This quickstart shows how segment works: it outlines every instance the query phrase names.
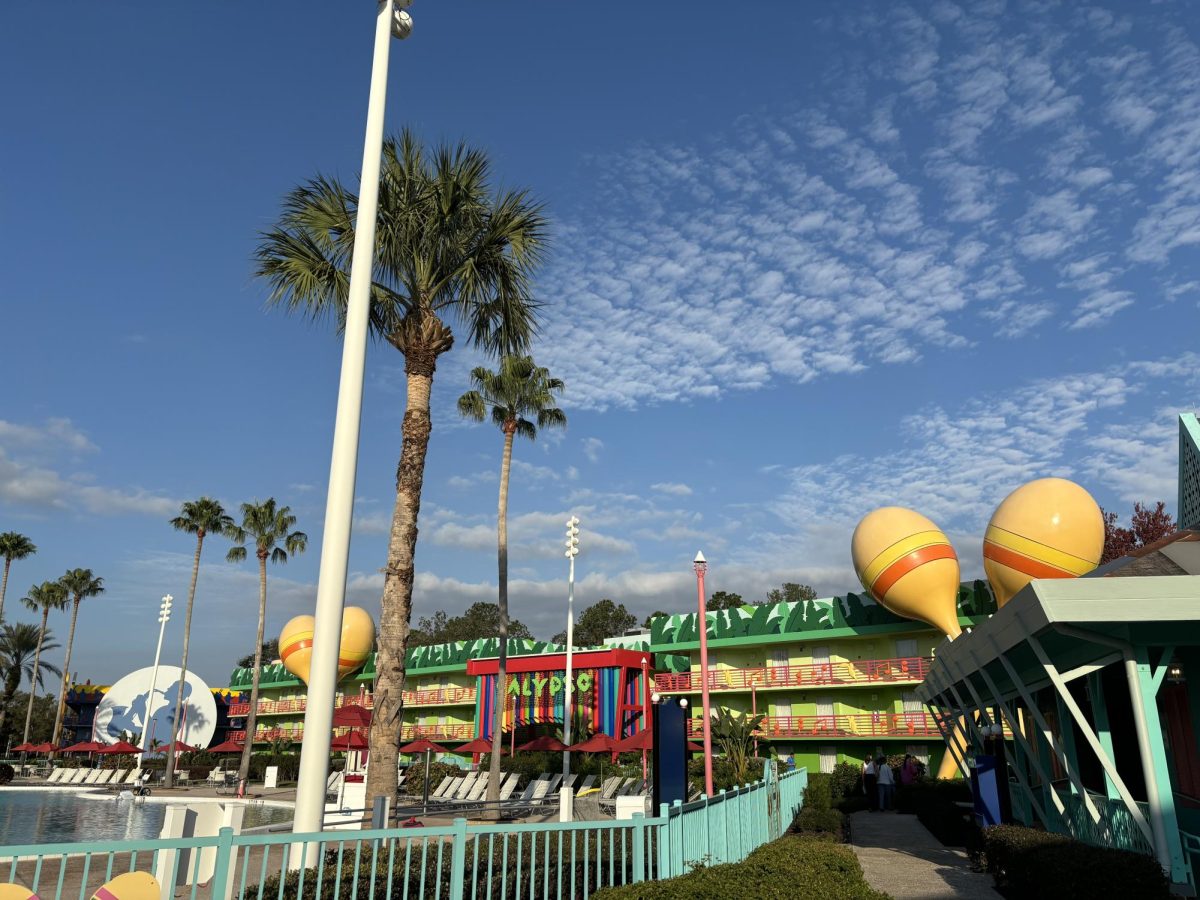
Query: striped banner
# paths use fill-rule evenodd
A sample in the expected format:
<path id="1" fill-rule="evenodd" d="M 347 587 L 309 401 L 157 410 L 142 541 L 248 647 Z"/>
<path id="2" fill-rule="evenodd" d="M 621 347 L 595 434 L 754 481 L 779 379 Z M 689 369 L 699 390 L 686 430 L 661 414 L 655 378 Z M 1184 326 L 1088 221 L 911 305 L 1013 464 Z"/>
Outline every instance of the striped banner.
<path id="1" fill-rule="evenodd" d="M 566 672 L 560 670 L 508 676 L 504 700 L 503 729 L 508 733 L 515 727 L 544 724 L 561 724 L 563 720 L 565 691 L 560 688 L 556 693 L 550 690 L 552 684 L 560 685 Z M 604 732 L 613 736 L 617 726 L 619 668 L 574 670 L 573 674 L 577 681 L 580 675 L 587 675 L 591 682 L 586 691 L 576 690 L 572 721 L 573 734 Z M 476 733 L 485 738 L 491 737 L 495 697 L 496 675 L 484 675 L 477 678 Z M 638 686 L 632 677 L 626 687 L 626 703 L 635 703 L 641 700 Z M 520 687 L 518 693 L 510 693 L 514 680 Z M 633 729 L 628 726 L 625 731 L 631 734 Z M 524 695 L 527 687 L 530 695 Z"/>

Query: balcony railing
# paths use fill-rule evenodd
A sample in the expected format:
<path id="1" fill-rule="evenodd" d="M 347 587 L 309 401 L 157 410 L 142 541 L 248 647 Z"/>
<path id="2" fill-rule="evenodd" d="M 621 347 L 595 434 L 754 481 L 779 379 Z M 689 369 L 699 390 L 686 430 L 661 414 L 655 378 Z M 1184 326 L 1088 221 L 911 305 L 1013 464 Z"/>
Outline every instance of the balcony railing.
<path id="1" fill-rule="evenodd" d="M 816 738 L 861 737 L 874 738 L 941 737 L 932 717 L 922 712 L 905 713 L 872 713 L 833 715 L 766 716 L 757 734 L 761 738 Z M 698 717 L 689 720 L 689 734 L 693 737 L 702 736 L 702 722 Z"/>
<path id="2" fill-rule="evenodd" d="M 794 687 L 807 688 L 846 685 L 921 682 L 928 673 L 932 660 L 925 657 L 903 658 L 792 665 L 775 665 L 763 667 L 736 669 L 713 669 L 708 672 L 708 686 L 710 691 L 726 690 L 747 691 L 753 688 L 764 689 Z M 700 671 L 680 674 L 663 673 L 655 676 L 655 687 L 660 692 L 676 692 L 699 691 L 701 687 Z"/>
<path id="3" fill-rule="evenodd" d="M 402 731 L 402 739 L 411 740 L 421 737 L 436 741 L 468 741 L 475 737 L 475 726 L 471 724 L 448 724 L 444 725 L 404 725 Z M 261 728 L 256 731 L 255 742 L 260 743 L 283 740 L 299 743 L 303 737 L 303 726 L 290 729 L 276 728 Z M 344 738 L 350 728 L 333 728 L 333 744 L 335 750 L 339 738 Z M 228 739 L 244 742 L 246 732 L 242 729 L 228 732 Z"/>
<path id="4" fill-rule="evenodd" d="M 443 688 L 403 692 L 403 700 L 406 706 L 466 705 L 475 703 L 476 698 L 476 687 L 461 687 L 459 688 Z M 304 712 L 306 708 L 306 697 L 288 700 L 259 700 L 257 715 L 281 715 Z M 337 697 L 335 707 L 351 704 L 360 705 L 368 709 L 373 708 L 373 696 L 369 694 Z M 249 702 L 230 704 L 227 714 L 231 718 L 245 717 L 249 712 Z"/>

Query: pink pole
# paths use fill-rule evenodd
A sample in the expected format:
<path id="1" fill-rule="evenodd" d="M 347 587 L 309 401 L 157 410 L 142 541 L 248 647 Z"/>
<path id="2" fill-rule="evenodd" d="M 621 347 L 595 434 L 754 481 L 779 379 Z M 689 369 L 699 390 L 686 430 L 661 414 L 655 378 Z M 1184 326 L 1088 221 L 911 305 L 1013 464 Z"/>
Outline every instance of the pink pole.
<path id="1" fill-rule="evenodd" d="M 702 723 L 705 764 L 705 788 L 707 797 L 713 797 L 712 752 L 709 686 L 706 610 L 704 580 L 707 564 L 703 554 L 698 552 L 694 562 L 694 569 L 697 575 L 698 595 L 698 628 L 699 636 L 703 719 Z"/>
<path id="2" fill-rule="evenodd" d="M 649 687 L 647 678 L 648 664 L 647 658 L 643 657 L 641 662 L 642 670 L 643 716 L 643 729 L 650 727 L 649 708 Z M 647 751 L 643 747 L 642 756 L 643 782 L 647 780 Z"/>
<path id="3" fill-rule="evenodd" d="M 757 717 L 756 696 L 756 687 L 754 683 L 751 684 L 752 702 L 752 717 Z M 754 740 L 755 757 L 758 757 L 758 738 L 756 733 Z"/>

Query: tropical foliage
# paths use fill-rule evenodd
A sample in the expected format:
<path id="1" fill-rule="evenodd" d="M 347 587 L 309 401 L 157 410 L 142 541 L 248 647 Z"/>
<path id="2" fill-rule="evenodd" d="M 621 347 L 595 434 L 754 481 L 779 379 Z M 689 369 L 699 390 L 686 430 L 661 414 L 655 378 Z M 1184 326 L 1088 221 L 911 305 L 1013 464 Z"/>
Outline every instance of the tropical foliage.
<path id="1" fill-rule="evenodd" d="M 562 380 L 550 376 L 548 369 L 536 366 L 528 356 L 503 356 L 498 371 L 493 372 L 484 367 L 476 367 L 471 374 L 473 389 L 459 397 L 458 408 L 463 417 L 482 422 L 490 411 L 491 420 L 503 434 L 497 525 L 498 555 L 498 629 L 499 647 L 497 684 L 506 685 L 506 658 L 508 631 L 508 561 L 507 508 L 514 439 L 518 435 L 534 441 L 539 429 L 566 426 L 566 416 L 555 404 L 564 387 Z M 500 747 L 503 737 L 502 721 L 504 706 L 499 702 L 494 707 L 493 740 L 487 795 L 488 803 L 498 803 L 500 783 Z M 500 813 L 497 805 L 490 810 L 498 817 Z"/>
<path id="2" fill-rule="evenodd" d="M 442 610 L 436 611 L 432 617 L 422 617 L 410 633 L 409 645 L 411 658 L 411 648 L 461 641 L 491 638 L 499 634 L 500 612 L 497 605 L 484 601 L 476 601 L 460 615 L 450 617 Z M 508 619 L 508 638 L 513 639 L 531 639 L 532 635 L 527 626 L 518 620 Z"/>
<path id="3" fill-rule="evenodd" d="M 400 700 L 403 688 L 411 610 L 418 517 L 431 425 L 429 400 L 437 361 L 454 343 L 451 324 L 461 326 L 470 345 L 495 356 L 524 353 L 535 333 L 537 304 L 531 298 L 531 278 L 540 263 L 546 243 L 546 223 L 540 207 L 522 191 L 493 191 L 486 154 L 463 145 L 426 150 L 410 131 L 384 141 L 369 322 L 373 336 L 387 341 L 405 356 L 407 397 L 380 616 L 376 696 Z M 333 179 L 318 177 L 293 190 L 285 199 L 278 225 L 263 235 L 257 254 L 257 274 L 270 281 L 270 302 L 315 319 L 332 319 L 340 330 L 345 321 L 358 196 Z M 368 796 L 393 796 L 396 789 L 396 762 L 401 733 L 401 702 L 394 702 L 395 716 L 376 715 L 371 727 Z"/>
<path id="4" fill-rule="evenodd" d="M 731 766 L 736 785 L 748 783 L 750 761 L 753 756 L 755 734 L 761 726 L 766 717 L 762 714 L 736 713 L 724 707 L 717 707 L 711 723 L 711 731 L 713 744 L 718 747 Z"/>
<path id="5" fill-rule="evenodd" d="M 70 680 L 72 652 L 79 609 L 82 600 L 97 596 L 105 591 L 103 579 L 97 576 L 89 569 L 76 568 L 68 571 L 60 578 L 60 583 L 67 591 L 72 601 L 72 610 L 63 670 L 65 674 L 61 682 L 59 700 L 56 706 L 55 720 L 50 742 L 57 746 L 59 742 L 67 692 Z"/>
<path id="6" fill-rule="evenodd" d="M 242 524 L 228 526 L 226 534 L 236 544 L 227 552 L 227 559 L 232 562 L 241 562 L 247 558 L 246 542 L 252 542 L 259 565 L 259 601 L 256 645 L 259 649 L 254 658 L 251 695 L 245 728 L 248 737 L 256 734 L 256 714 L 258 705 L 267 597 L 267 561 L 282 565 L 292 556 L 305 552 L 307 545 L 307 534 L 292 530 L 297 520 L 288 506 L 277 506 L 274 497 L 260 503 L 241 503 Z M 239 779 L 248 778 L 252 753 L 253 739 L 246 739 L 239 768 Z"/>
<path id="7" fill-rule="evenodd" d="M 21 603 L 29 610 L 42 613 L 38 640 L 34 655 L 33 672 L 39 672 L 46 634 L 49 614 L 53 610 L 64 610 L 68 602 L 67 589 L 59 582 L 47 582 L 32 586 L 26 596 L 21 599 Z M 28 742 L 35 698 L 40 681 L 31 684 L 23 738 L 23 742 Z"/>
<path id="8" fill-rule="evenodd" d="M 8 727 L 21 683 L 25 681 L 38 688 L 43 687 L 45 674 L 58 676 L 62 673 L 57 667 L 40 659 L 40 652 L 58 650 L 59 646 L 49 630 L 43 631 L 31 623 L 3 624 L 0 628 L 0 705 L 0 745 L 7 745 Z"/>
<path id="9" fill-rule="evenodd" d="M 617 604 L 609 598 L 603 598 L 581 611 L 573 630 L 574 644 L 578 647 L 587 647 L 600 646 L 606 638 L 620 636 L 637 624 L 637 617 L 629 612 L 623 604 Z M 566 643 L 565 631 L 554 636 L 552 640 L 556 643 Z"/>
<path id="10" fill-rule="evenodd" d="M 10 568 L 13 561 L 23 559 L 35 553 L 37 549 L 30 539 L 24 535 L 16 532 L 5 532 L 0 534 L 0 554 L 4 559 L 4 569 L 2 579 L 0 583 L 0 621 L 3 621 L 4 602 Z"/>
<path id="11" fill-rule="evenodd" d="M 171 526 L 176 530 L 196 537 L 193 566 L 185 614 L 181 671 L 172 720 L 172 733 L 166 756 L 164 780 L 164 786 L 169 788 L 173 785 L 175 766 L 175 740 L 178 735 L 177 723 L 182 722 L 182 704 L 184 696 L 190 644 L 190 630 L 202 551 L 205 538 L 210 534 L 221 535 L 229 533 L 234 526 L 233 520 L 218 501 L 203 495 L 196 500 L 183 503 L 179 515 L 170 520 Z"/>

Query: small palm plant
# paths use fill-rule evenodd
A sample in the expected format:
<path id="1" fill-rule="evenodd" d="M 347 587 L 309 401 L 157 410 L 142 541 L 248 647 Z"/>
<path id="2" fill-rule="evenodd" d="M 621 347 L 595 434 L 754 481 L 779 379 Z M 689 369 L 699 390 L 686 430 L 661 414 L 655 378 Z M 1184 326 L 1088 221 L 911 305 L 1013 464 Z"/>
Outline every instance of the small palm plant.
<path id="1" fill-rule="evenodd" d="M 29 623 L 3 624 L 0 630 L 0 683 L 3 687 L 0 696 L 0 735 L 4 735 L 8 708 L 23 679 L 29 680 L 30 684 L 42 687 L 45 672 L 55 677 L 61 675 L 61 671 L 51 664 L 40 660 L 39 651 L 52 651 L 59 648 L 50 631 L 41 632 L 36 625 Z"/>
<path id="2" fill-rule="evenodd" d="M 181 671 L 171 728 L 171 738 L 166 755 L 163 788 L 170 788 L 173 784 L 175 764 L 175 741 L 178 736 L 178 724 L 182 719 L 182 707 L 185 691 L 190 639 L 190 629 L 202 549 L 207 535 L 227 535 L 235 524 L 218 501 L 208 497 L 201 497 L 196 500 L 183 503 L 179 515 L 169 522 L 175 530 L 196 536 L 196 547 L 194 555 L 193 568 L 185 614 Z"/>
<path id="3" fill-rule="evenodd" d="M 35 553 L 37 549 L 27 536 L 14 532 L 0 533 L 0 556 L 3 556 L 5 562 L 2 580 L 0 580 L 0 621 L 3 620 L 4 601 L 10 568 L 13 561 L 23 559 Z"/>
<path id="4" fill-rule="evenodd" d="M 247 556 L 246 541 L 253 541 L 259 565 L 259 614 L 250 703 L 246 724 L 246 738 L 239 768 L 239 779 L 248 779 L 256 726 L 256 714 L 258 705 L 267 595 L 267 560 L 280 565 L 286 563 L 289 557 L 304 552 L 307 546 L 307 536 L 303 532 L 291 530 L 297 520 L 288 506 L 277 506 L 274 497 L 260 503 L 245 503 L 241 505 L 242 523 L 231 527 L 226 533 L 236 545 L 227 552 L 227 559 L 232 562 L 243 562 Z"/>
<path id="5" fill-rule="evenodd" d="M 548 369 L 536 366 L 528 356 L 503 356 L 497 373 L 480 366 L 471 372 L 474 389 L 459 397 L 458 408 L 463 416 L 482 422 L 490 409 L 491 419 L 504 435 L 498 506 L 498 578 L 499 642 L 496 684 L 498 693 L 505 685 L 508 630 L 508 577 L 507 505 L 514 438 L 518 435 L 534 441 L 539 428 L 566 427 L 566 416 L 555 404 L 564 387 L 562 380 L 550 376 Z M 495 702 L 487 795 L 490 811 L 499 817 L 500 757 L 502 738 L 503 704 Z"/>
<path id="6" fill-rule="evenodd" d="M 59 582 L 48 581 L 31 587 L 27 595 L 21 599 L 21 603 L 28 609 L 35 612 L 41 612 L 41 620 L 38 643 L 35 653 L 33 665 L 34 672 L 40 671 L 42 653 L 47 632 L 48 617 L 51 610 L 62 610 L 66 608 L 69 599 L 66 587 Z M 32 720 L 32 716 L 38 684 L 31 684 L 24 730 L 23 742 L 28 743 Z"/>
<path id="7" fill-rule="evenodd" d="M 711 728 L 712 740 L 720 749 L 730 764 L 735 784 L 741 785 L 747 783 L 755 733 L 759 730 L 766 717 L 762 714 L 737 713 L 722 707 L 716 709 Z"/>
<path id="8" fill-rule="evenodd" d="M 95 576 L 90 569 L 77 568 L 68 571 L 59 579 L 59 583 L 65 588 L 72 599 L 72 612 L 63 668 L 64 675 L 61 686 L 58 706 L 51 741 L 54 746 L 58 746 L 65 708 L 67 690 L 69 686 L 73 645 L 79 608 L 83 599 L 97 596 L 105 591 L 102 578 Z"/>

